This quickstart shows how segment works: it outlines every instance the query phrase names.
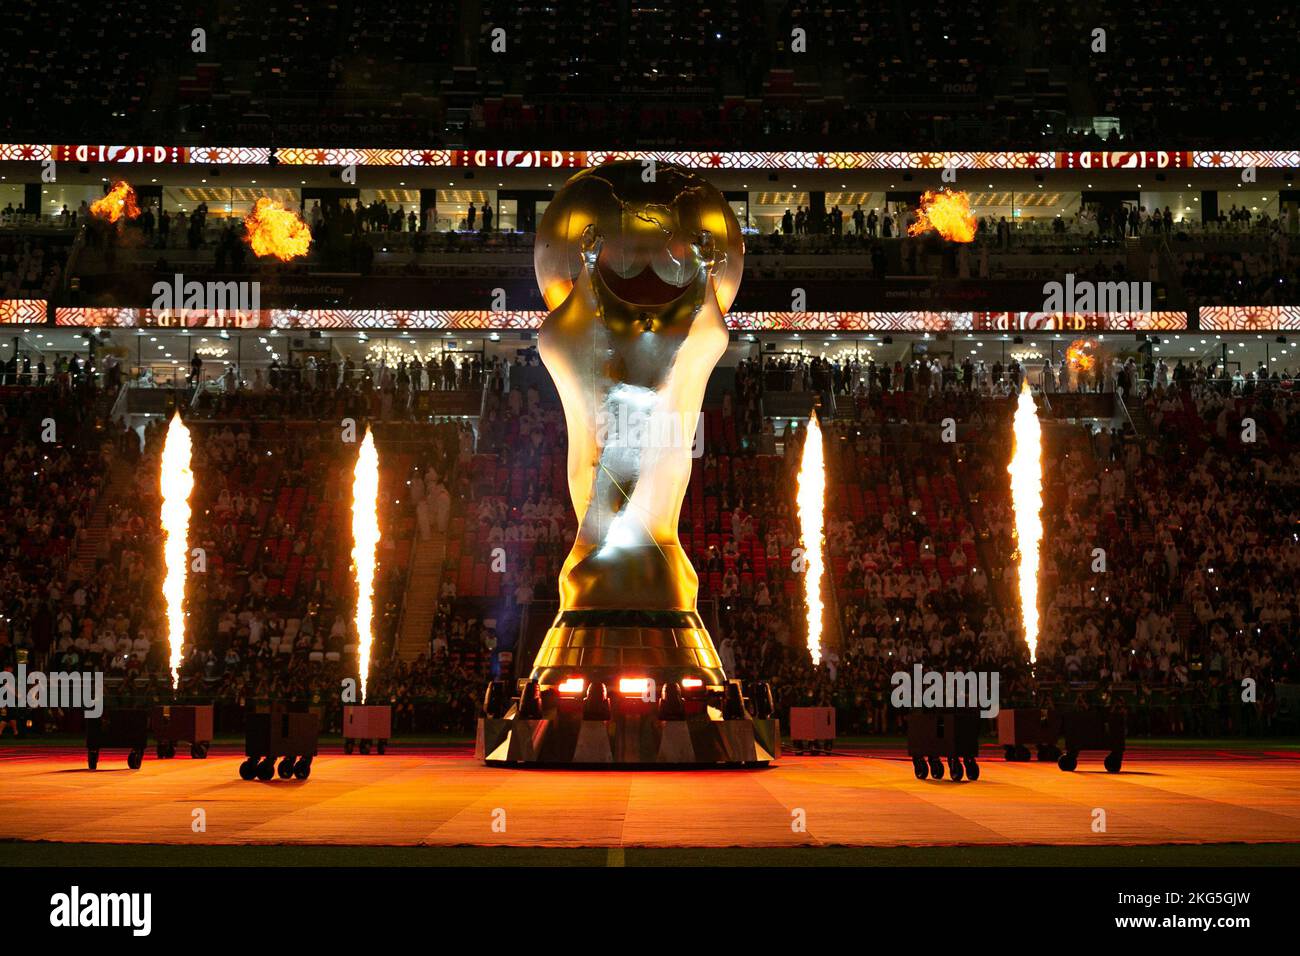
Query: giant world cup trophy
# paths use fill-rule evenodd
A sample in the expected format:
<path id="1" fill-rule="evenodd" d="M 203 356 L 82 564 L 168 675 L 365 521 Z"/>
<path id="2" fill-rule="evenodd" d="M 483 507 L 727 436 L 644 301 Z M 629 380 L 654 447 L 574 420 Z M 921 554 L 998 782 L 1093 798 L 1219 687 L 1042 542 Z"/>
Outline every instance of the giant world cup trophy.
<path id="1" fill-rule="evenodd" d="M 581 172 L 568 181 L 547 208 L 535 242 L 535 270 L 550 313 L 540 329 L 539 350 L 563 403 L 569 440 L 567 474 L 579 530 L 559 578 L 560 610 L 526 677 L 513 692 L 500 683 L 489 686 L 478 736 L 479 755 L 491 764 L 766 764 L 779 752 L 779 731 L 765 683 L 745 688 L 727 677 L 697 609 L 698 578 L 677 536 L 679 516 L 702 435 L 696 430 L 708 378 L 729 343 L 723 316 L 738 291 L 743 264 L 743 239 L 735 216 L 720 192 L 699 177 L 673 166 L 620 162 Z"/>

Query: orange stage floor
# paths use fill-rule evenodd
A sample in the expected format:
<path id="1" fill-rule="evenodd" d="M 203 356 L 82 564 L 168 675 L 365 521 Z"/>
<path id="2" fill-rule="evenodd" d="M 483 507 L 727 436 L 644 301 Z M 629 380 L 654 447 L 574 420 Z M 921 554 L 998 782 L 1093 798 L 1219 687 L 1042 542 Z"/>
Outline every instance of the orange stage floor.
<path id="1" fill-rule="evenodd" d="M 325 752 L 316 758 L 309 781 L 244 782 L 237 777 L 238 751 L 218 746 L 207 760 L 155 760 L 151 750 L 141 771 L 126 770 L 124 752 L 105 752 L 97 772 L 88 771 L 79 749 L 18 746 L 0 749 L 0 839 L 114 843 L 591 846 L 694 846 L 1116 845 L 1240 842 L 1300 842 L 1300 754 L 1290 751 L 1130 749 L 1121 775 L 1105 774 L 1098 755 L 1085 754 L 1073 775 L 1045 763 L 1007 763 L 990 750 L 979 782 L 917 781 L 902 751 L 876 748 L 820 757 L 783 756 L 771 769 L 749 771 L 604 771 L 510 770 L 483 767 L 465 748 L 398 748 L 383 756 Z M 1094 832 L 1094 809 L 1105 810 L 1105 832 Z M 192 829 L 196 809 L 203 809 L 207 832 Z"/>

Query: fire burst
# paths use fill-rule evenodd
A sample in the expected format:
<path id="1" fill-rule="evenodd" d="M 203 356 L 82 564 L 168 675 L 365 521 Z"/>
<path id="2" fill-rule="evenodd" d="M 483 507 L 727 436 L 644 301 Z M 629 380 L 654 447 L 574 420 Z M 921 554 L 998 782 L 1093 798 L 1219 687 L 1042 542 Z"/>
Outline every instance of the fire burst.
<path id="1" fill-rule="evenodd" d="M 162 502 L 160 517 L 164 540 L 165 577 L 163 583 L 163 596 L 167 621 L 169 649 L 169 663 L 173 689 L 176 685 L 185 637 L 185 617 L 183 607 L 188 561 L 188 536 L 191 511 L 189 501 L 194 483 L 191 461 L 191 436 L 178 411 L 170 422 L 163 446 L 159 483 Z"/>
<path id="2" fill-rule="evenodd" d="M 969 196 L 966 192 L 944 190 L 939 192 L 927 191 L 923 194 L 917 221 L 908 227 L 908 235 L 915 236 L 932 229 L 938 232 L 944 239 L 968 244 L 974 240 L 977 226 L 976 218 L 970 211 Z"/>
<path id="3" fill-rule="evenodd" d="M 817 416 L 814 411 L 807 426 L 799 474 L 797 480 L 797 506 L 806 565 L 807 643 L 814 665 L 819 665 L 821 658 L 821 639 L 823 607 L 822 591 L 824 567 L 822 543 L 826 484 L 823 439 Z"/>
<path id="4" fill-rule="evenodd" d="M 1026 381 L 1022 386 L 1013 420 L 1014 448 L 1008 471 L 1010 478 L 1019 554 L 1019 588 L 1021 612 L 1031 663 L 1035 662 L 1039 627 L 1038 592 L 1038 575 L 1040 560 L 1040 543 L 1043 535 L 1042 510 L 1042 482 L 1041 427 L 1031 391 Z"/>
<path id="5" fill-rule="evenodd" d="M 141 214 L 133 187 L 125 181 L 115 181 L 108 193 L 90 205 L 89 210 L 91 214 L 109 223 L 116 223 L 120 218 L 135 219 Z"/>
<path id="6" fill-rule="evenodd" d="M 359 672 L 361 684 L 361 703 L 365 702 L 369 674 L 372 642 L 373 597 L 377 547 L 380 539 L 378 508 L 379 463 L 373 434 L 368 428 L 361 446 L 354 472 L 352 516 L 353 547 L 352 560 L 357 589 L 355 620 L 359 646 Z"/>
<path id="7" fill-rule="evenodd" d="M 247 232 L 246 240 L 257 256 L 272 255 L 284 262 L 307 253 L 312 240 L 310 229 L 295 212 L 287 209 L 279 202 L 271 198 L 263 197 L 258 199 L 253 209 L 244 219 Z"/>
<path id="8" fill-rule="evenodd" d="M 1077 339 L 1066 348 L 1066 360 L 1070 367 L 1083 371 L 1088 371 L 1092 369 L 1095 363 L 1095 357 L 1091 352 L 1098 344 L 1093 340 L 1087 339 Z"/>

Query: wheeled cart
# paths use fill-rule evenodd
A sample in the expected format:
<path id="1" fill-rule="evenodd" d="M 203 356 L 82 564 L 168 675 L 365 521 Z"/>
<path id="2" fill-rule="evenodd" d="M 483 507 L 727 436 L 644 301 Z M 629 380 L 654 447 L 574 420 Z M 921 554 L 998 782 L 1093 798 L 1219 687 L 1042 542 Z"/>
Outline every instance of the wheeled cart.
<path id="1" fill-rule="evenodd" d="M 128 751 L 127 764 L 130 769 L 137 770 L 142 764 L 143 756 L 148 744 L 149 726 L 149 712 L 142 709 L 124 709 L 112 710 L 106 709 L 100 717 L 85 719 L 87 760 L 89 769 L 96 770 L 102 749 L 124 749 Z"/>
<path id="2" fill-rule="evenodd" d="M 268 782 L 277 773 L 282 780 L 291 777 L 305 781 L 310 774 L 312 761 L 318 750 L 319 718 L 316 714 L 291 712 L 281 705 L 274 705 L 270 712 L 252 713 L 248 715 L 246 725 L 246 759 L 239 767 L 240 777 L 247 781 L 257 779 Z M 276 757 L 281 758 L 277 769 L 275 762 Z"/>
<path id="3" fill-rule="evenodd" d="M 177 743 L 190 743 L 190 757 L 201 760 L 207 757 L 213 736 L 213 705 L 161 705 L 153 707 L 152 722 L 158 759 L 169 759 L 175 756 Z"/>
<path id="4" fill-rule="evenodd" d="M 388 741 L 391 736 L 392 710 L 391 705 L 345 705 L 343 723 L 344 748 L 345 754 L 351 754 L 358 748 L 361 754 L 368 754 L 373 744 L 378 754 L 384 754 Z"/>
<path id="5" fill-rule="evenodd" d="M 1031 761 L 1031 747 L 1038 761 L 1055 761 L 1062 755 L 1058 745 L 1062 723 L 1060 714 L 1053 710 L 1034 708 L 1014 708 L 999 711 L 997 718 L 998 742 L 1003 748 L 1006 761 Z"/>
<path id="6" fill-rule="evenodd" d="M 1064 751 L 1058 759 L 1058 767 L 1066 772 L 1076 770 L 1079 753 L 1086 750 L 1103 750 L 1108 752 L 1102 763 L 1109 773 L 1118 773 L 1121 769 L 1126 742 L 1126 729 L 1122 715 L 1096 710 L 1067 712 L 1063 716 Z"/>
<path id="7" fill-rule="evenodd" d="M 980 773 L 978 761 L 980 718 L 977 710 L 912 710 L 908 717 L 908 753 L 912 760 L 916 777 L 923 780 L 930 776 L 941 780 L 944 775 L 944 758 L 947 762 L 951 780 L 960 781 L 966 776 L 972 781 L 978 780 Z"/>

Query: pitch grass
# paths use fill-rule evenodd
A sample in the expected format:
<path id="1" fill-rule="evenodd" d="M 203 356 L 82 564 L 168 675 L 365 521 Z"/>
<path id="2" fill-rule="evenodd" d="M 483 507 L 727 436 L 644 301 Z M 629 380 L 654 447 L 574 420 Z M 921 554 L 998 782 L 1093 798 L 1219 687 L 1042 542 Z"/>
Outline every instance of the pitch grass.
<path id="1" fill-rule="evenodd" d="M 205 846 L 88 844 L 0 841 L 0 867 L 521 867 L 734 867 L 1294 867 L 1300 864 L 1300 844 L 1225 844 L 1098 847 L 1074 846 L 927 847 L 643 848 L 406 847 L 338 846 Z"/>

